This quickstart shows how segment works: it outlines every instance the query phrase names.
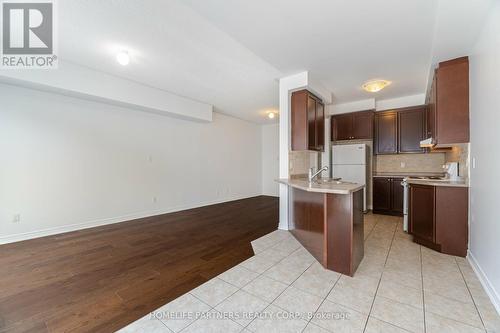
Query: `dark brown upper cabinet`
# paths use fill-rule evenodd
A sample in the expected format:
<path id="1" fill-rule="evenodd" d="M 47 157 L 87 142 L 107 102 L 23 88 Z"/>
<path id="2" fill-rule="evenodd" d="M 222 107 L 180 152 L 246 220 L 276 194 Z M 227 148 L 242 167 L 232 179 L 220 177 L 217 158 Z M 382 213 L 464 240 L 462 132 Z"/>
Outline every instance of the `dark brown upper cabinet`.
<path id="1" fill-rule="evenodd" d="M 352 136 L 352 117 L 351 113 L 346 115 L 332 116 L 331 125 L 332 141 L 345 140 L 350 140 Z"/>
<path id="2" fill-rule="evenodd" d="M 413 153 L 423 153 L 427 151 L 420 147 L 420 141 L 425 138 L 425 121 L 427 106 L 424 105 L 380 112 L 375 112 L 375 132 L 374 153 L 379 155 L 386 154 Z"/>
<path id="3" fill-rule="evenodd" d="M 325 115 L 324 104 L 320 101 L 322 100 L 316 100 L 316 131 L 317 135 L 316 140 L 316 146 L 318 150 L 323 151 L 324 151 L 325 139 Z"/>
<path id="4" fill-rule="evenodd" d="M 332 116 L 331 125 L 332 141 L 351 140 L 358 140 L 373 139 L 373 110 L 363 111 Z"/>
<path id="5" fill-rule="evenodd" d="M 428 106 L 426 110 L 426 133 L 425 138 L 433 138 L 433 141 L 435 141 L 436 125 L 436 97 L 437 99 L 436 82 L 437 81 L 436 70 L 435 72 L 430 91 L 427 97 L 427 104 Z"/>
<path id="6" fill-rule="evenodd" d="M 469 66 L 468 57 L 463 57 L 443 62 L 442 61 L 434 72 L 432 84 L 427 99 L 429 107 L 427 111 L 427 123 L 426 138 L 432 138 L 434 144 L 443 146 L 459 143 L 469 143 Z"/>
<path id="7" fill-rule="evenodd" d="M 324 104 L 320 99 L 308 91 L 306 90 L 300 90 L 292 93 L 291 100 L 291 140 L 292 150 L 297 151 L 311 150 L 316 151 L 324 151 L 324 124 L 325 120 L 324 115 Z"/>
<path id="8" fill-rule="evenodd" d="M 420 106 L 422 107 L 410 108 L 398 112 L 398 153 L 421 153 L 425 152 L 425 148 L 420 148 L 420 141 L 425 139 L 425 120 L 426 106 Z"/>
<path id="9" fill-rule="evenodd" d="M 393 111 L 385 111 L 383 112 L 376 112 L 375 117 L 375 137 L 374 150 L 375 154 L 398 154 L 398 121 L 397 112 Z"/>

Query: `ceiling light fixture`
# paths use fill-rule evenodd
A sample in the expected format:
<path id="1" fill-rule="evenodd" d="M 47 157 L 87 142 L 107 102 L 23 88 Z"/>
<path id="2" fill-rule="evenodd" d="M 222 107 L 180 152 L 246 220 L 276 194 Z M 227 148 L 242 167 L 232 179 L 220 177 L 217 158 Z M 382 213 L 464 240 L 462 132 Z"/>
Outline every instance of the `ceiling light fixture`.
<path id="1" fill-rule="evenodd" d="M 274 112 L 269 112 L 268 115 L 269 120 L 270 119 L 274 119 L 276 115 Z"/>
<path id="2" fill-rule="evenodd" d="M 370 80 L 372 81 L 365 82 L 362 86 L 363 89 L 368 92 L 377 92 L 383 89 L 387 86 L 391 84 L 391 82 L 386 80 Z"/>
<path id="3" fill-rule="evenodd" d="M 130 57 L 127 51 L 120 51 L 116 56 L 116 58 L 117 62 L 123 66 L 124 66 L 128 65 L 130 61 Z"/>

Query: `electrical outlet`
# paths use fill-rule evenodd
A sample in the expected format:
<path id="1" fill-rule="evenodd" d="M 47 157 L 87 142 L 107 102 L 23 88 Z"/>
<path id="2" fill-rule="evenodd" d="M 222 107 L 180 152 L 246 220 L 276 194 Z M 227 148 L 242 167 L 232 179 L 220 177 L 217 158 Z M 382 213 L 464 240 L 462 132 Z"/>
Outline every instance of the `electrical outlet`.
<path id="1" fill-rule="evenodd" d="M 406 167 L 406 163 L 404 162 L 400 162 L 400 166 L 401 168 L 405 168 Z"/>
<path id="2" fill-rule="evenodd" d="M 20 223 L 21 219 L 21 215 L 19 214 L 15 214 L 13 218 L 12 223 Z"/>
<path id="3" fill-rule="evenodd" d="M 475 169 L 476 167 L 476 159 L 474 156 L 472 159 L 472 168 Z"/>

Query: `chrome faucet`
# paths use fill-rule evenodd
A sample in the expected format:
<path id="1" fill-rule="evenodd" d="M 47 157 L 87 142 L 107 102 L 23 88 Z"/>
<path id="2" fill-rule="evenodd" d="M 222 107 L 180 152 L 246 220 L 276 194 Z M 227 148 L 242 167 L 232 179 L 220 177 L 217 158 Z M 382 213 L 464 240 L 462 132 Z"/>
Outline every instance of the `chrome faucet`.
<path id="1" fill-rule="evenodd" d="M 321 172 L 326 171 L 328 170 L 328 166 L 325 166 L 323 167 L 315 173 L 314 174 L 314 169 L 312 166 L 309 170 L 308 177 L 309 182 L 311 183 Z"/>

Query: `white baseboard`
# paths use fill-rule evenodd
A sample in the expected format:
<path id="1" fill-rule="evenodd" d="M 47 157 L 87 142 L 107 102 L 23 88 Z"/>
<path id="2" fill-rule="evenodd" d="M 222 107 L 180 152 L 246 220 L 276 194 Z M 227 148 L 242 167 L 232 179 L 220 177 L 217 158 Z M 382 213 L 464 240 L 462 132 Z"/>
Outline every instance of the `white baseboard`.
<path id="1" fill-rule="evenodd" d="M 116 217 L 100 219 L 86 222 L 67 225 L 50 228 L 5 236 L 0 236 L 0 245 L 53 235 L 90 228 L 128 221 L 136 219 L 159 215 L 212 205 L 221 203 L 249 198 L 262 195 L 260 194 L 253 194 L 251 195 L 247 195 L 221 199 L 212 201 L 208 201 L 190 205 L 180 206 L 169 208 L 164 210 L 148 211 L 134 213 Z"/>
<path id="2" fill-rule="evenodd" d="M 489 280 L 476 259 L 469 250 L 468 252 L 467 258 L 478 278 L 484 289 L 489 297 L 497 312 L 500 316 L 500 298 L 499 294 L 495 289 L 491 282 Z"/>

